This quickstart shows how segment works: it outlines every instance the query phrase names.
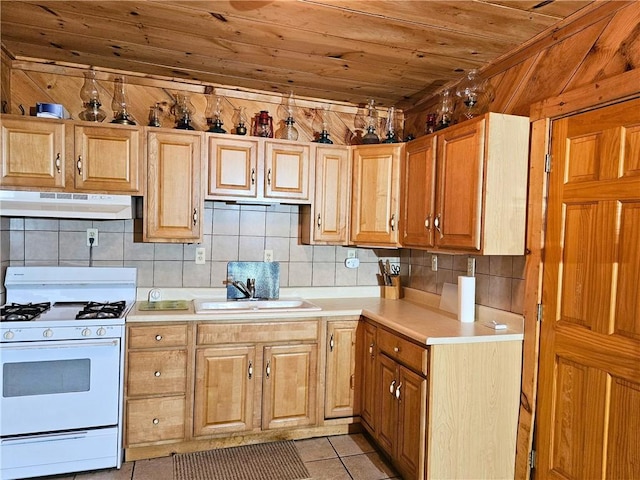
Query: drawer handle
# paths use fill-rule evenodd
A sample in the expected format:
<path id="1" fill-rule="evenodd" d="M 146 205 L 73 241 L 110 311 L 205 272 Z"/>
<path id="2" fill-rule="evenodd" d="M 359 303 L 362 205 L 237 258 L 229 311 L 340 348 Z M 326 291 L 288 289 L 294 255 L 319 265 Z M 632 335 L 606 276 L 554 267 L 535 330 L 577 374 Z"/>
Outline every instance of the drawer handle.
<path id="1" fill-rule="evenodd" d="M 395 231 L 396 225 L 395 214 L 392 214 L 390 221 L 390 225 L 391 231 Z"/>
<path id="2" fill-rule="evenodd" d="M 373 358 L 374 354 L 374 343 L 371 343 L 369 346 L 369 353 L 372 358 Z"/>
<path id="3" fill-rule="evenodd" d="M 394 353 L 396 353 L 396 354 L 400 352 L 400 348 L 399 346 L 395 346 L 393 349 Z"/>
<path id="4" fill-rule="evenodd" d="M 267 178 L 267 185 L 270 186 L 271 186 L 271 169 L 268 169 Z"/>
<path id="5" fill-rule="evenodd" d="M 61 173 L 61 158 L 60 153 L 57 153 L 55 161 L 55 165 L 57 170 L 57 173 Z"/>
<path id="6" fill-rule="evenodd" d="M 161 372 L 159 371 L 155 371 L 154 374 L 155 377 L 159 377 L 161 376 Z"/>
<path id="7" fill-rule="evenodd" d="M 155 336 L 155 340 L 157 341 L 161 341 L 163 337 L 161 336 L 163 335 L 159 335 L 159 334 Z"/>
<path id="8" fill-rule="evenodd" d="M 431 230 L 431 215 L 428 215 L 426 219 L 425 220 L 425 224 L 424 222 L 425 227 L 427 230 Z"/>
<path id="9" fill-rule="evenodd" d="M 398 386 L 395 391 L 395 396 L 397 400 L 400 400 L 400 394 L 401 394 L 400 390 L 402 386 L 402 381 Z"/>
<path id="10" fill-rule="evenodd" d="M 81 175 L 82 175 L 82 157 L 80 156 L 78 156 L 77 165 L 78 174 Z"/>
<path id="11" fill-rule="evenodd" d="M 251 361 L 249 362 L 248 371 L 248 378 L 251 379 L 252 379 L 253 371 L 253 366 Z"/>
<path id="12" fill-rule="evenodd" d="M 331 334 L 329 345 L 331 353 L 333 350 L 335 345 L 334 340 L 334 334 Z"/>
<path id="13" fill-rule="evenodd" d="M 255 183 L 255 168 L 252 168 L 251 171 L 251 185 L 254 185 Z"/>
<path id="14" fill-rule="evenodd" d="M 317 219 L 317 228 L 321 228 L 321 216 L 322 215 L 318 214 Z"/>
<path id="15" fill-rule="evenodd" d="M 196 208 L 194 208 L 193 215 L 193 225 L 196 226 L 198 222 L 198 209 Z"/>
<path id="16" fill-rule="evenodd" d="M 270 374 L 271 370 L 270 365 L 270 361 L 268 361 L 266 367 L 265 372 L 267 380 L 268 379 L 270 378 Z"/>
<path id="17" fill-rule="evenodd" d="M 158 425 L 159 424 L 159 420 L 158 418 L 154 418 L 152 421 L 152 422 L 154 425 Z"/>
<path id="18" fill-rule="evenodd" d="M 445 236 L 443 234 L 442 231 L 442 226 L 441 215 L 439 212 L 434 220 L 434 226 L 439 234 L 441 239 Z"/>
<path id="19" fill-rule="evenodd" d="M 395 389 L 395 385 L 396 381 L 394 380 L 393 380 L 390 385 L 389 390 L 391 395 L 394 395 Z"/>

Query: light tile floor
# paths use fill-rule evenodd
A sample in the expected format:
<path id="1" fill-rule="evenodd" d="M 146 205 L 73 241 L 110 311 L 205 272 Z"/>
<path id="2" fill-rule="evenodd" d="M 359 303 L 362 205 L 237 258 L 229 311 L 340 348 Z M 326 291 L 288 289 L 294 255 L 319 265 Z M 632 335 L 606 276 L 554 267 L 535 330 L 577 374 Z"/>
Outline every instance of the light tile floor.
<path id="1" fill-rule="evenodd" d="M 295 442 L 301 458 L 305 464 L 313 480 L 375 480 L 400 479 L 401 477 L 375 448 L 365 434 L 359 434 L 342 435 L 299 440 Z M 46 477 L 42 479 L 59 480 L 173 480 L 173 457 L 163 457 L 158 459 L 142 460 L 124 463 L 120 470 L 112 469 L 81 473 L 73 475 L 63 475 Z"/>

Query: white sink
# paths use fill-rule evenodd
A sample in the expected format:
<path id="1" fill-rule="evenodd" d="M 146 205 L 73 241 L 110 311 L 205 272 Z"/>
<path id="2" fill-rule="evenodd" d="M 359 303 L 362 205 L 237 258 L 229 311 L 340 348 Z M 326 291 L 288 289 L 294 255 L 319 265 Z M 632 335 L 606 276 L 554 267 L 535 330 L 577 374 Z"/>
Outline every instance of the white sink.
<path id="1" fill-rule="evenodd" d="M 317 310 L 321 310 L 321 308 L 310 302 L 300 298 L 292 298 L 288 299 L 258 300 L 223 300 L 201 299 L 195 299 L 194 304 L 195 312 L 199 314 L 232 313 L 280 312 L 310 311 Z"/>

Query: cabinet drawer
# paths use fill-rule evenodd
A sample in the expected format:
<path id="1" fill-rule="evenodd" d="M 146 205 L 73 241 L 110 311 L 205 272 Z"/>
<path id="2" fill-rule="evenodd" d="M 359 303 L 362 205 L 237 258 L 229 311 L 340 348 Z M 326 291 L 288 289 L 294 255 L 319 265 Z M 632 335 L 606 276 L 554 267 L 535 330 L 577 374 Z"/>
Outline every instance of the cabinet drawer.
<path id="1" fill-rule="evenodd" d="M 128 348 L 146 348 L 161 347 L 184 346 L 187 342 L 187 324 L 181 324 L 179 325 L 161 325 L 139 326 L 133 326 L 128 329 Z"/>
<path id="2" fill-rule="evenodd" d="M 184 422 L 185 414 L 185 397 L 180 396 L 159 398 L 128 400 L 126 418 L 126 446 L 169 440 L 178 440 L 184 438 L 185 426 Z"/>
<path id="3" fill-rule="evenodd" d="M 127 391 L 128 396 L 184 393 L 186 389 L 186 372 L 187 350 L 163 350 L 161 351 L 137 351 L 129 352 L 127 356 L 127 370 L 128 374 Z"/>
<path id="4" fill-rule="evenodd" d="M 428 350 L 426 347 L 421 347 L 409 341 L 399 337 L 383 329 L 379 328 L 377 334 L 378 348 L 388 356 L 412 369 L 425 375 L 427 374 Z"/>
<path id="5" fill-rule="evenodd" d="M 292 341 L 316 341 L 318 337 L 318 323 L 316 319 L 309 321 L 271 322 L 258 322 L 231 324 L 198 324 L 197 345 L 232 343 L 254 343 Z"/>

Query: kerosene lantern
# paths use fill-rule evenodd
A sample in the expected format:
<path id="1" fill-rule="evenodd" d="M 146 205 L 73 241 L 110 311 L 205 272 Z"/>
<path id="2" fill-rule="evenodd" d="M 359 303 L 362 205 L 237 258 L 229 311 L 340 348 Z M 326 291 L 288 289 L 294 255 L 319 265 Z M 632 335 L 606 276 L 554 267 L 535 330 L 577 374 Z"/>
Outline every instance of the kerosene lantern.
<path id="1" fill-rule="evenodd" d="M 317 143 L 326 144 L 333 144 L 333 141 L 329 137 L 330 120 L 329 119 L 329 107 L 325 105 L 317 111 L 320 118 L 321 124 L 321 131 L 316 141 Z"/>
<path id="2" fill-rule="evenodd" d="M 223 127 L 223 121 L 221 120 L 222 108 L 222 97 L 214 94 L 208 94 L 207 97 L 207 108 L 206 115 L 207 123 L 209 126 L 209 132 L 216 133 L 227 133 Z"/>
<path id="3" fill-rule="evenodd" d="M 263 110 L 256 114 L 253 120 L 252 135 L 256 136 L 261 137 L 273 138 L 273 120 L 268 111 Z"/>
<path id="4" fill-rule="evenodd" d="M 363 137 L 362 142 L 364 144 L 375 144 L 379 143 L 379 139 L 376 133 L 376 129 L 378 120 L 378 113 L 375 107 L 375 103 L 374 99 L 370 99 L 367 108 L 366 129 L 366 133 Z"/>
<path id="5" fill-rule="evenodd" d="M 195 129 L 191 125 L 191 121 L 194 109 L 187 94 L 176 93 L 176 102 L 174 106 L 174 111 L 176 118 L 176 129 L 193 130 Z"/>
<path id="6" fill-rule="evenodd" d="M 295 121 L 293 116 L 295 111 L 295 102 L 293 92 L 291 92 L 288 96 L 283 99 L 282 108 L 284 111 L 284 126 L 278 133 L 279 138 L 287 140 L 297 140 L 299 135 L 298 131 L 294 125 Z"/>
<path id="7" fill-rule="evenodd" d="M 79 118 L 84 121 L 101 122 L 106 118 L 106 113 L 100 108 L 101 106 L 94 70 L 89 70 L 84 72 L 85 80 L 80 92 L 80 97 L 83 103 L 85 109 L 79 114 Z"/>
<path id="8" fill-rule="evenodd" d="M 460 112 L 461 119 L 469 119 L 479 115 L 479 106 L 478 104 L 480 95 L 484 92 L 484 83 L 480 78 L 476 69 L 471 69 L 467 74 L 465 78 L 461 81 L 456 90 L 456 95 L 461 98 L 462 102 L 466 108 Z"/>
<path id="9" fill-rule="evenodd" d="M 241 106 L 235 109 L 234 108 L 234 113 L 235 135 L 246 135 L 247 131 L 246 124 L 247 120 L 245 111 L 245 107 Z"/>
<path id="10" fill-rule="evenodd" d="M 436 130 L 438 130 L 447 127 L 452 123 L 453 111 L 453 100 L 451 96 L 451 92 L 448 90 L 444 90 L 440 96 L 440 102 L 438 107 L 437 116 Z"/>
<path id="11" fill-rule="evenodd" d="M 386 123 L 386 139 L 381 143 L 398 143 L 398 140 L 395 126 L 396 122 L 396 111 L 394 106 L 390 106 L 388 109 Z"/>
<path id="12" fill-rule="evenodd" d="M 125 80 L 124 76 L 119 76 L 114 79 L 114 93 L 111 106 L 114 113 L 114 118 L 111 123 L 130 125 L 136 125 L 136 123 L 128 112 L 127 107 L 125 84 Z"/>

